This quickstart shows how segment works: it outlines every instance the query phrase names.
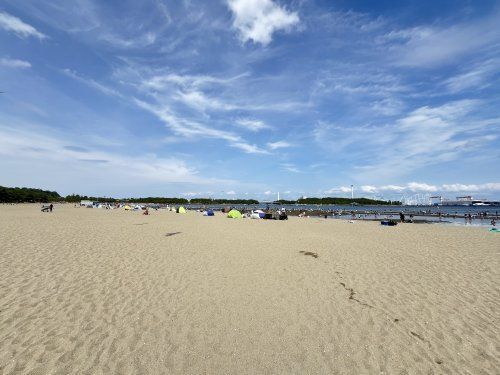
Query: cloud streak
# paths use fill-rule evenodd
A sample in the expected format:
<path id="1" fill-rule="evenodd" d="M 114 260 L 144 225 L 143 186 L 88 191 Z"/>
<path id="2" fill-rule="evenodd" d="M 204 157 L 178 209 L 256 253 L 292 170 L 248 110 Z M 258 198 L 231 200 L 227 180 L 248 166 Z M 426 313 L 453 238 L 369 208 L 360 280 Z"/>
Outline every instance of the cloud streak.
<path id="1" fill-rule="evenodd" d="M 479 184 L 468 184 L 454 183 L 437 185 L 419 182 L 410 182 L 403 185 L 379 185 L 381 186 L 363 185 L 354 187 L 354 192 L 360 192 L 368 194 L 391 193 L 397 194 L 410 193 L 470 193 L 493 192 L 500 192 L 500 182 L 494 182 Z M 325 191 L 326 194 L 331 193 L 351 193 L 351 188 L 347 186 L 340 186 L 342 187 L 333 188 Z"/>
<path id="2" fill-rule="evenodd" d="M 481 102 L 476 100 L 461 100 L 451 102 L 435 107 L 426 106 L 415 109 L 397 120 L 392 124 L 376 126 L 343 127 L 331 124 L 319 123 L 315 130 L 315 137 L 318 143 L 326 147 L 349 153 L 359 158 L 356 173 L 366 179 L 393 178 L 402 175 L 413 173 L 420 168 L 431 165 L 456 160 L 465 154 L 481 148 L 497 139 L 497 132 L 492 130 L 500 127 L 500 118 L 485 119 L 476 117 L 477 110 L 481 107 Z M 363 144 L 361 150 L 357 145 Z"/>
<path id="3" fill-rule="evenodd" d="M 31 64 L 29 62 L 22 60 L 17 59 L 1 58 L 0 61 L 0 66 L 2 66 L 10 68 L 18 68 L 22 69 L 31 68 Z"/>
<path id="4" fill-rule="evenodd" d="M 47 36 L 36 29 L 32 26 L 24 22 L 20 19 L 5 12 L 0 12 L 0 28 L 13 33 L 19 37 L 22 38 L 34 37 L 40 40 L 48 38 Z"/>

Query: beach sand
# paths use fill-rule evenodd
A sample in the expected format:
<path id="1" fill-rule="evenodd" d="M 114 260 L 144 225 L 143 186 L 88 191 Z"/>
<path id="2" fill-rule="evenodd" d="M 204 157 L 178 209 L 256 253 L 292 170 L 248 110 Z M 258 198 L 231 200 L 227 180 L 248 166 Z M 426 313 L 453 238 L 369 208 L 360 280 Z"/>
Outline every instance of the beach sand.
<path id="1" fill-rule="evenodd" d="M 149 217 L 136 212 L 78 208 L 68 205 L 56 205 L 54 213 L 41 213 L 38 204 L 0 207 L 0 374 L 293 374 L 499 374 L 500 363 L 500 235 L 487 229 L 405 224 L 387 228 L 372 222 L 295 218 L 286 221 L 230 220 L 218 213 L 210 218 L 191 211 L 184 215 L 154 210 Z"/>

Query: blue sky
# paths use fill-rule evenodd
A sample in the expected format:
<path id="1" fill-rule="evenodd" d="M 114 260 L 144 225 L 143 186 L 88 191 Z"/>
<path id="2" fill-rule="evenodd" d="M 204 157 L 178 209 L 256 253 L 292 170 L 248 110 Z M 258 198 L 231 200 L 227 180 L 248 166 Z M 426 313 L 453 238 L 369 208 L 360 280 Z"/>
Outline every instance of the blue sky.
<path id="1" fill-rule="evenodd" d="M 417 194 L 472 195 L 479 197 L 500 197 L 500 1 L 294 1 L 248 0 L 186 1 L 0 0 L 0 103 L 0 185 L 40 187 L 68 193 L 118 196 L 198 196 L 272 199 L 279 190 L 282 198 L 350 195 L 351 183 L 357 196 L 396 198 Z"/>

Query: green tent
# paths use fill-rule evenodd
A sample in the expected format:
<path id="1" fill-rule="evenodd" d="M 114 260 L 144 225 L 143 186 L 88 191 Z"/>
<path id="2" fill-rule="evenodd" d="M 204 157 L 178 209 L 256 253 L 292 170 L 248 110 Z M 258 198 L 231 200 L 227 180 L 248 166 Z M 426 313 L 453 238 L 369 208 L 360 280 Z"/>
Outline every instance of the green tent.
<path id="1" fill-rule="evenodd" d="M 186 213 L 186 211 L 184 207 L 182 206 L 180 206 L 177 211 L 177 213 Z"/>
<path id="2" fill-rule="evenodd" d="M 233 209 L 228 213 L 227 217 L 230 218 L 237 219 L 242 218 L 242 215 L 240 211 Z"/>

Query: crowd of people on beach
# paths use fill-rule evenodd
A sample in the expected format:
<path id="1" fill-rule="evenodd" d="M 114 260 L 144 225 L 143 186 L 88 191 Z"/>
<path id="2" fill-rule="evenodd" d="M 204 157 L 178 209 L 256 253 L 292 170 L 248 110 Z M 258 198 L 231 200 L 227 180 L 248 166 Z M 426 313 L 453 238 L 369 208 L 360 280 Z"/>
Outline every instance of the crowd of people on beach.
<path id="1" fill-rule="evenodd" d="M 317 217 L 357 220 L 385 220 L 396 221 L 394 217 L 399 215 L 399 223 L 431 223 L 436 221 L 436 219 L 431 220 L 426 218 L 437 218 L 438 223 L 445 219 L 456 219 L 462 217 L 467 225 L 471 225 L 478 220 L 484 225 L 484 220 L 490 219 L 489 224 L 495 228 L 498 218 L 498 212 L 494 213 L 485 211 L 473 213 L 469 212 L 460 214 L 458 212 L 450 213 L 433 212 L 430 210 L 421 210 L 418 212 L 386 212 L 374 210 L 351 210 L 347 211 L 343 209 L 323 211 L 324 210 L 308 209 L 299 211 L 295 210 L 287 211 L 286 207 L 270 207 L 268 204 L 264 210 L 259 210 L 248 208 L 240 209 L 242 217 L 270 219 L 282 220 L 287 219 L 289 215 L 301 217 Z M 150 209 L 158 210 L 159 209 L 177 210 L 176 206 L 152 204 L 136 205 L 131 207 L 126 203 L 99 203 L 91 205 L 73 205 L 77 207 L 98 208 L 111 210 L 114 209 L 124 208 L 128 210 L 142 211 L 142 215 L 150 215 Z M 236 210 L 236 207 L 224 206 L 226 207 L 211 208 L 210 211 L 219 211 L 226 213 L 232 210 Z M 51 203 L 47 205 L 42 205 L 41 212 L 52 212 L 55 206 Z M 208 207 L 202 206 L 197 208 L 193 207 L 188 208 L 202 212 L 207 211 Z M 421 216 L 417 221 L 414 216 Z"/>

